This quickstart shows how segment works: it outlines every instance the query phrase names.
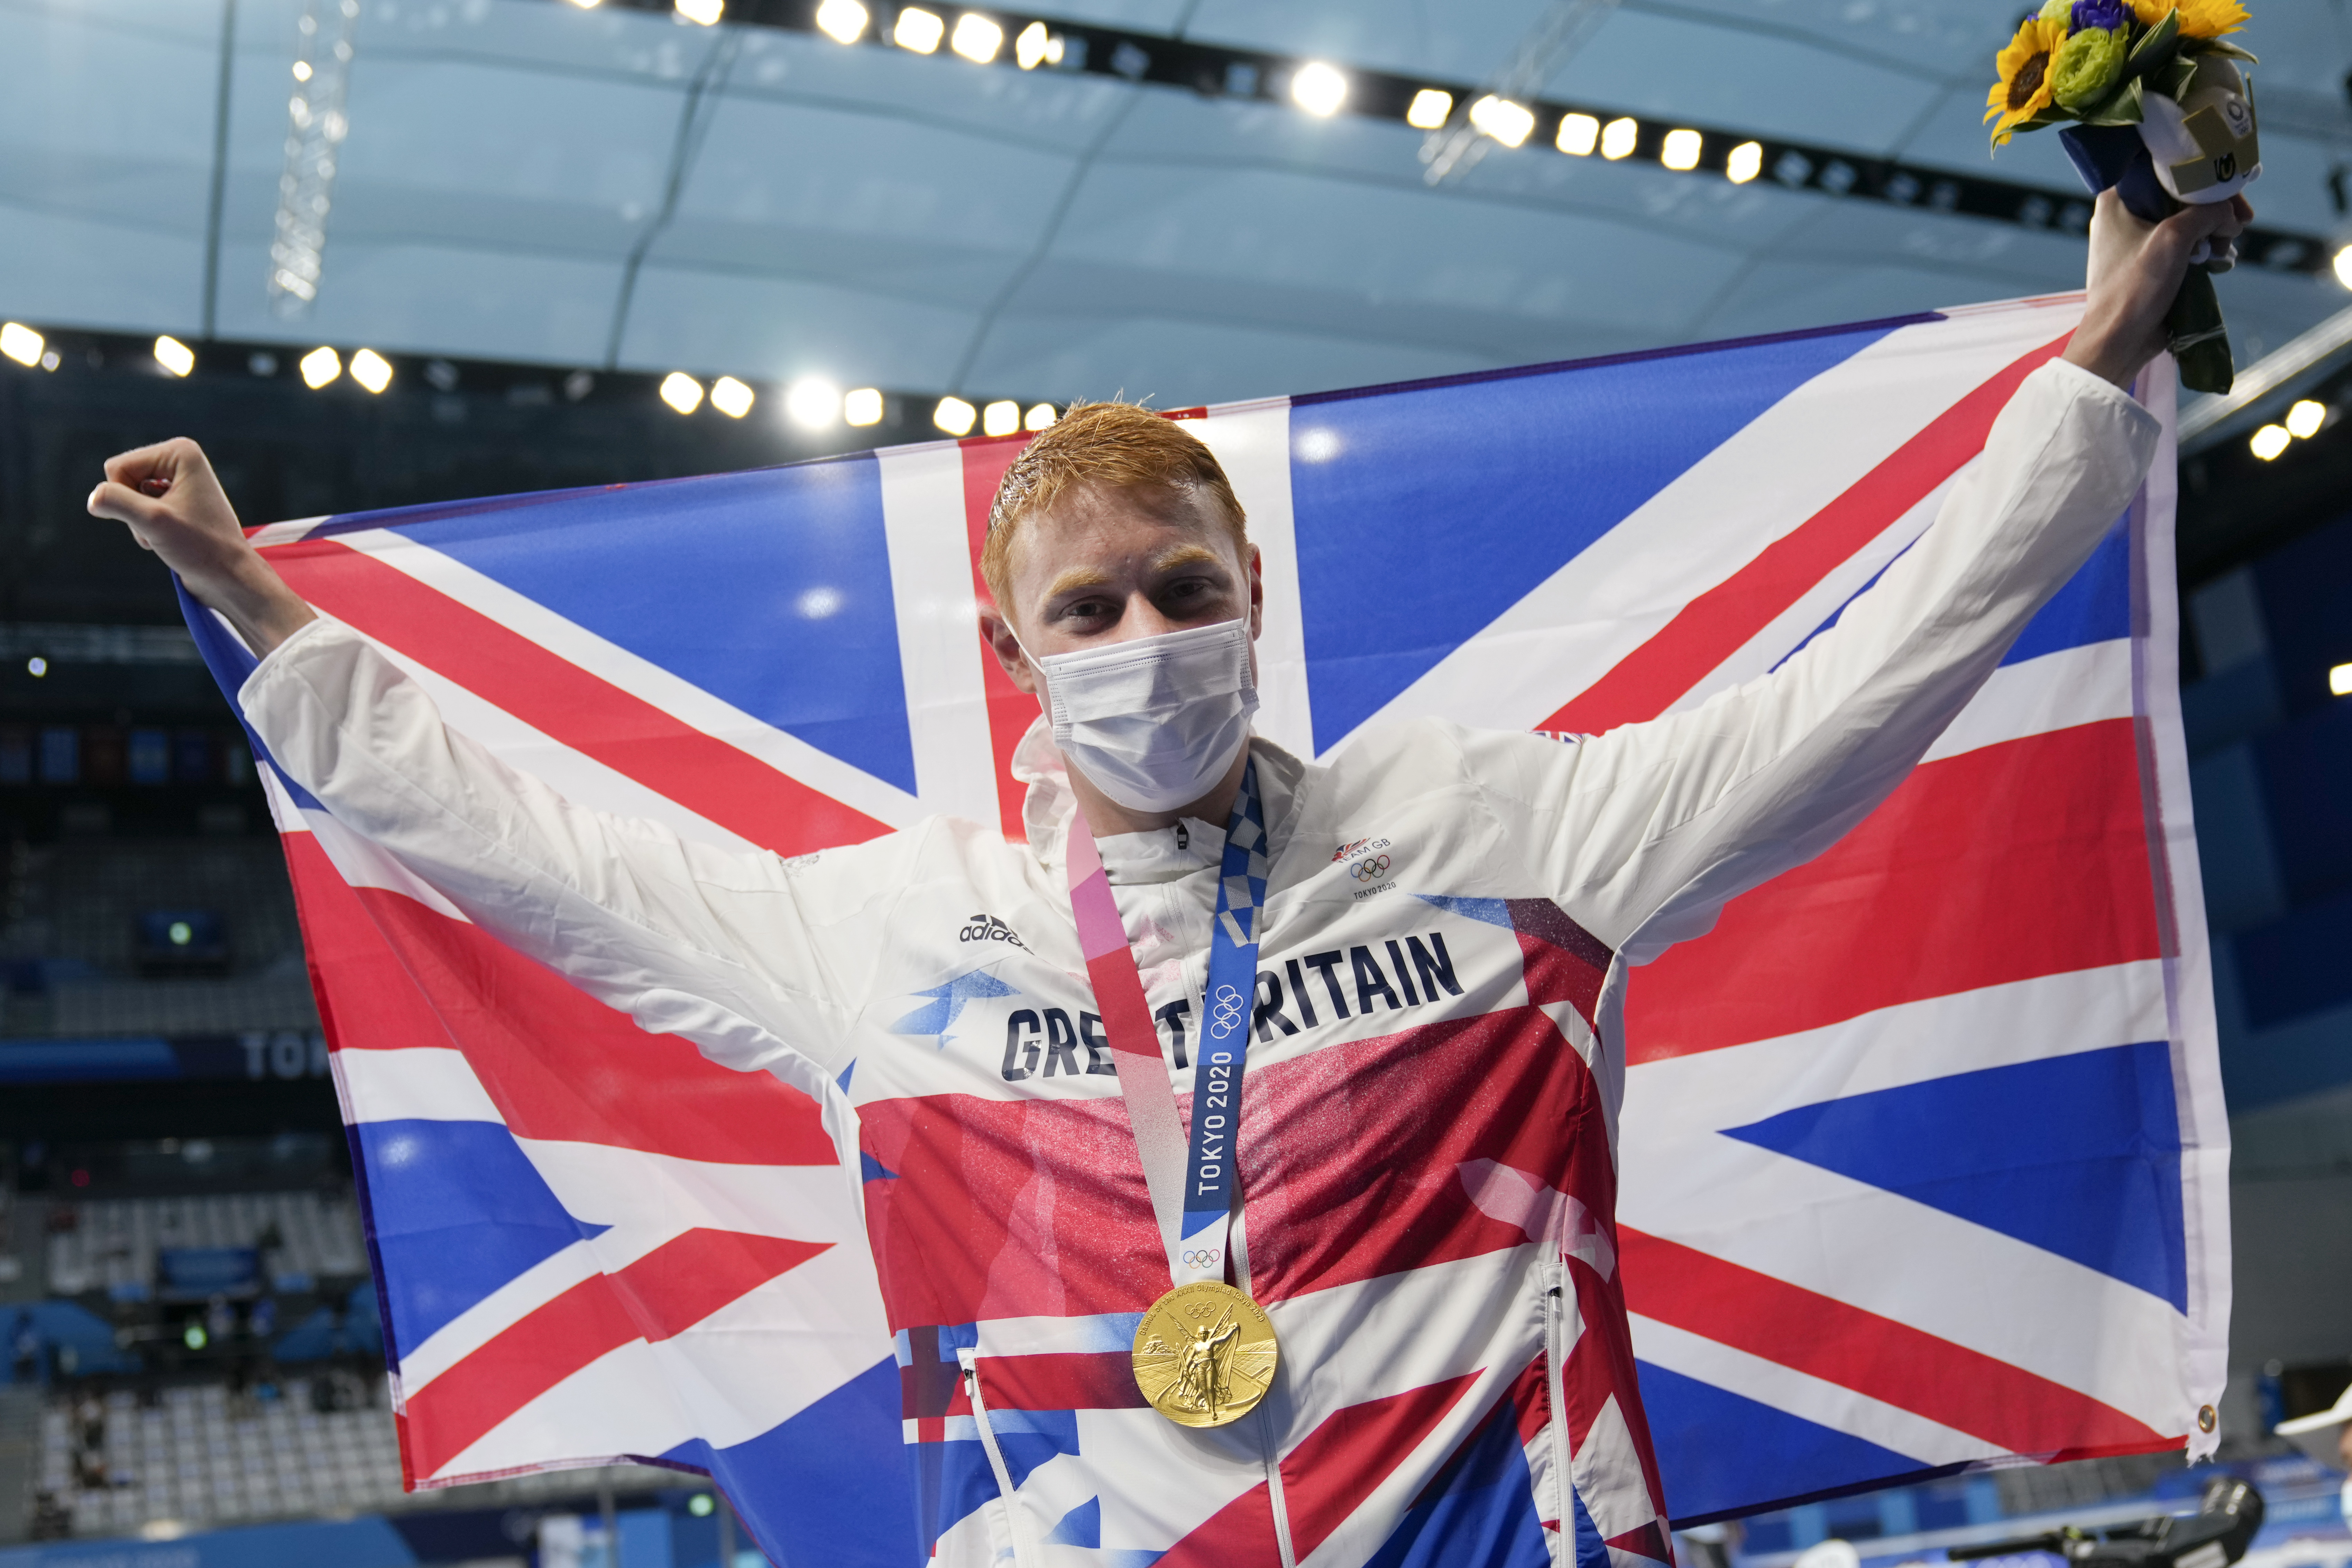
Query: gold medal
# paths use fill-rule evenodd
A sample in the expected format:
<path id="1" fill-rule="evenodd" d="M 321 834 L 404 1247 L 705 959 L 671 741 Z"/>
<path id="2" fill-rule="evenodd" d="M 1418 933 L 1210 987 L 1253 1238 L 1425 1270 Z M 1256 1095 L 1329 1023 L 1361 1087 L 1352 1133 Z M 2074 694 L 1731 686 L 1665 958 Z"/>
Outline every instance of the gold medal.
<path id="1" fill-rule="evenodd" d="M 1212 1427 L 1235 1421 L 1257 1406 L 1273 1381 L 1280 1354 L 1267 1314 L 1245 1293 L 1220 1281 L 1202 1281 L 1176 1287 L 1155 1301 L 1141 1319 L 1133 1344 L 1132 1362 L 1139 1387 L 1154 1408 L 1171 1420 L 1189 1427 Z"/>

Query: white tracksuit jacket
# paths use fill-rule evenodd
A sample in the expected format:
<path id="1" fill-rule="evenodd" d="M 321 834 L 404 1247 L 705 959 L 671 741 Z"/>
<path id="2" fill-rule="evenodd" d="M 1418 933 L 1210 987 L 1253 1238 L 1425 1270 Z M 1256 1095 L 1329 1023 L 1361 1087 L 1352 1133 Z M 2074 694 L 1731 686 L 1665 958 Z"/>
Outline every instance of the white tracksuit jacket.
<path id="1" fill-rule="evenodd" d="M 1241 1127 L 1236 1266 L 1280 1333 L 1284 1374 L 1258 1413 L 1219 1431 L 1180 1429 L 1143 1406 L 1126 1373 L 1126 1338 L 1169 1274 L 1079 950 L 1061 867 L 1073 802 L 1041 729 L 1024 745 L 1029 842 L 1008 845 L 992 825 L 937 818 L 869 842 L 789 861 L 688 843 L 662 827 L 582 810 L 446 729 L 427 695 L 359 637 L 322 620 L 265 659 L 239 697 L 278 763 L 341 823 L 390 853 L 480 925 L 614 1007 L 736 1069 L 772 1071 L 819 1098 L 866 1157 L 868 1234 L 899 1351 L 913 1508 L 941 1562 L 1057 1561 L 1056 1525 L 1095 1497 L 1100 1548 L 1232 1563 L 1462 1561 L 1464 1552 L 1596 1563 L 1669 1557 L 1615 1272 L 1613 1139 L 1625 967 L 1709 926 L 1724 901 L 1830 846 L 1902 779 L 2128 504 L 2158 444 L 2158 420 L 2099 378 L 2056 361 L 2028 377 L 1928 532 L 1824 633 L 1773 673 L 1681 714 L 1572 743 L 1424 721 L 1363 735 L 1322 764 L 1255 742 L 1272 847 L 1256 1020 Z M 1197 822 L 1100 845 L 1186 1113 L 1223 824 Z"/>

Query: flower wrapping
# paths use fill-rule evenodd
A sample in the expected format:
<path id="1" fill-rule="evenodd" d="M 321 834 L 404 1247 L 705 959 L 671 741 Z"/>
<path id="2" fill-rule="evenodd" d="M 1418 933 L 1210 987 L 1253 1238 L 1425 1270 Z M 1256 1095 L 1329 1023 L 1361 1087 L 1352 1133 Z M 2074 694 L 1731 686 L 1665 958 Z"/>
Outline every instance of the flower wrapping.
<path id="1" fill-rule="evenodd" d="M 2225 39 L 2249 19 L 2239 0 L 2050 0 L 2024 20 L 1996 59 L 1997 80 L 1988 94 L 1986 117 L 1996 150 L 2016 133 L 2056 125 L 2078 171 L 2094 193 L 2114 187 L 2126 206 L 2146 221 L 2160 221 L 2183 206 L 2228 201 L 2262 172 L 2251 85 L 2239 67 L 2255 57 Z M 2233 380 L 2233 365 L 2211 277 L 2234 265 L 2234 250 L 2225 244 L 2218 252 L 2201 246 L 2167 319 L 2168 345 L 2180 364 L 2182 383 L 2193 390 L 2224 392 Z"/>

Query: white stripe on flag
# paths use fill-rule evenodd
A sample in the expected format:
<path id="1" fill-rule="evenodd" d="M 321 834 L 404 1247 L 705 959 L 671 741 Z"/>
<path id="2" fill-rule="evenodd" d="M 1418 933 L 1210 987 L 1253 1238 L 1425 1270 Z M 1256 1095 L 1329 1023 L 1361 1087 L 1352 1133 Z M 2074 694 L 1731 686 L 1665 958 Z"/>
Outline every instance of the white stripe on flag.
<path id="1" fill-rule="evenodd" d="M 878 452 L 877 457 L 907 708 L 919 790 L 924 810 L 991 825 L 999 821 L 984 674 L 989 655 L 980 636 L 969 552 L 961 449 L 952 444 L 927 444 L 917 448 Z"/>
<path id="2" fill-rule="evenodd" d="M 1256 646 L 1260 708 L 1254 722 L 1256 732 L 1300 756 L 1312 756 L 1314 747 L 1291 486 L 1289 431 L 1290 413 L 1287 400 L 1272 400 L 1213 409 L 1207 418 L 1184 424 L 1214 452 L 1244 508 L 1249 537 L 1260 551 L 1264 604 L 1262 632 Z"/>
<path id="3" fill-rule="evenodd" d="M 503 1118 L 461 1051 L 446 1047 L 415 1047 L 384 1050 L 347 1047 L 336 1052 L 352 1123 L 363 1124 L 413 1120 L 501 1124 Z"/>
<path id="4" fill-rule="evenodd" d="M 1940 1466 L 2000 1456 L 2007 1451 L 1998 1446 L 1853 1390 L 1638 1314 L 1628 1314 L 1635 1354 L 1643 1361 L 1913 1458 L 1924 1466 Z"/>
<path id="5" fill-rule="evenodd" d="M 1999 668 L 1924 756 L 1922 761 L 1940 760 L 1994 744 L 2096 722 L 2133 716 L 2130 679 L 2131 643 L 2121 638 L 2059 651 Z"/>

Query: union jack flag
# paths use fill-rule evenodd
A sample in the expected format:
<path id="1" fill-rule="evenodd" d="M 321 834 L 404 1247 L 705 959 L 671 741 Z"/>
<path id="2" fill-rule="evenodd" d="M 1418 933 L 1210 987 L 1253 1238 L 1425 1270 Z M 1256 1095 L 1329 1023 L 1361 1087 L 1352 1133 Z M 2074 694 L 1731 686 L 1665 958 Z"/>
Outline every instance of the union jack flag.
<path id="1" fill-rule="evenodd" d="M 2223 1373 L 2228 1307 L 2226 1140 L 2174 668 L 2169 436 L 2139 500 L 1905 784 L 1833 850 L 1730 904 L 1717 925 L 1638 973 L 1629 998 L 1617 1260 L 1665 1499 L 1682 1523 L 1971 1464 L 2178 1448 L 2206 1450 Z M 780 1561 L 899 1562 L 917 1452 L 950 1405 L 913 1386 L 953 1353 L 893 1340 L 867 1248 L 856 1133 L 781 1078 L 724 1069 L 484 935 L 444 896 L 341 826 L 255 742 L 292 874 L 367 1218 L 411 1487 L 627 1458 L 710 1471 Z M 2081 308 L 2073 295 L 1727 344 L 1178 413 L 1226 465 L 1265 557 L 1259 729 L 1304 757 L 1328 755 L 1365 727 L 1427 715 L 1499 728 L 1585 734 L 1678 710 L 1777 666 L 1909 546 L 2023 376 L 2061 350 Z M 900 447 L 760 472 L 270 524 L 253 538 L 296 590 L 424 683 L 451 727 L 576 800 L 722 849 L 797 855 L 951 814 L 1024 836 L 1010 756 L 1037 712 L 985 655 L 975 631 L 981 530 L 1019 436 Z M 1473 1186 L 1481 1211 L 1542 1233 L 1561 1199 L 1496 1166 Z M 198 643 L 232 695 L 255 664 L 222 622 L 190 606 Z M 944 1033 L 986 972 L 925 995 L 899 1033 Z M 2169 424 L 2170 370 L 2159 362 L 2142 390 Z"/>

